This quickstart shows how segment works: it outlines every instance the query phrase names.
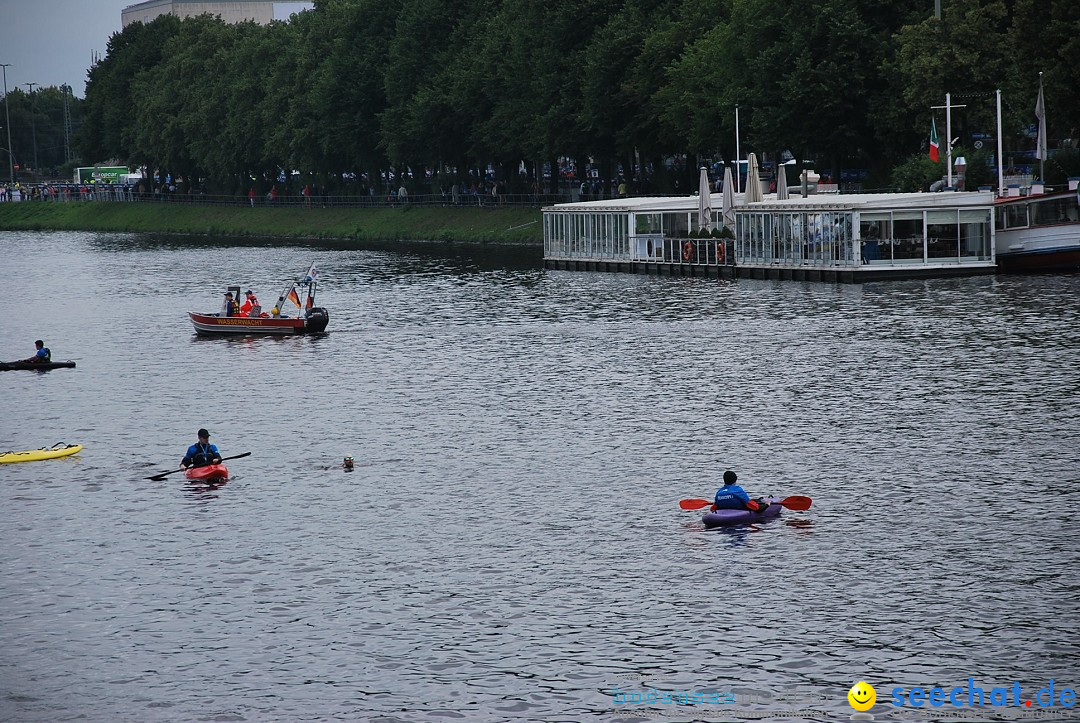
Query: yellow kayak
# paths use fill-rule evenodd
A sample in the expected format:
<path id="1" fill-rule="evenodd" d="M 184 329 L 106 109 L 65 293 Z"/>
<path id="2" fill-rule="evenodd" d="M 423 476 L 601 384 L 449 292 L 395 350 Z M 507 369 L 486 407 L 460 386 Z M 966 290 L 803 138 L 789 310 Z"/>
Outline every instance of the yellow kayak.
<path id="1" fill-rule="evenodd" d="M 59 443 L 52 448 L 43 448 L 35 450 L 22 451 L 18 452 L 8 452 L 0 453 L 0 464 L 35 461 L 51 459 L 73 455 L 81 451 L 84 447 L 78 444 L 59 447 L 58 445 L 63 443 Z"/>

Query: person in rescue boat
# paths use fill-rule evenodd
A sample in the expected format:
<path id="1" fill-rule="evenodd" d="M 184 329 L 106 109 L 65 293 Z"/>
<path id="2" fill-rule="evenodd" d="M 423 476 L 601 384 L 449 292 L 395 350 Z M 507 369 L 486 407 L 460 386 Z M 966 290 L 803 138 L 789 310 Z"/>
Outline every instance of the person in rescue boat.
<path id="1" fill-rule="evenodd" d="M 232 317 L 239 316 L 240 310 L 239 304 L 237 300 L 233 298 L 232 292 L 226 292 L 222 308 L 219 316 L 224 317 Z"/>
<path id="2" fill-rule="evenodd" d="M 259 316 L 261 309 L 258 300 L 253 291 L 249 290 L 246 293 L 246 297 L 244 303 L 240 308 L 240 314 L 243 316 Z"/>
<path id="3" fill-rule="evenodd" d="M 182 470 L 191 467 L 200 467 L 220 463 L 222 459 L 217 446 L 209 443 L 209 433 L 204 427 L 197 431 L 198 441 L 189 447 L 185 456 L 179 465 Z"/>
<path id="4" fill-rule="evenodd" d="M 768 502 L 761 499 L 757 500 L 751 499 L 747 492 L 737 484 L 737 476 L 735 472 L 729 470 L 724 473 L 723 478 L 724 485 L 717 490 L 711 510 L 716 511 L 722 509 L 747 510 L 753 512 L 764 512 L 769 506 Z"/>

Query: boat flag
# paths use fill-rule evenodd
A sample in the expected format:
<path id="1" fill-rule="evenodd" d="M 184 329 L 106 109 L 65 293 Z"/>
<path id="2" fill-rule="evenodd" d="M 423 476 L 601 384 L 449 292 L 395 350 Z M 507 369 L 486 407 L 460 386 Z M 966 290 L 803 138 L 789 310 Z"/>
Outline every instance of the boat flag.
<path id="1" fill-rule="evenodd" d="M 1036 157 L 1040 160 L 1044 161 L 1048 158 L 1047 149 L 1047 138 L 1044 99 L 1041 72 L 1038 97 L 1035 109 L 1035 115 L 1038 120 L 1038 135 Z"/>
<path id="2" fill-rule="evenodd" d="M 313 261 L 302 283 L 307 287 L 306 309 L 313 309 L 313 299 L 315 287 L 317 280 L 317 276 L 316 261 Z M 301 304 L 297 301 L 298 306 Z"/>
<path id="3" fill-rule="evenodd" d="M 298 308 L 302 308 L 302 306 L 295 288 L 291 288 L 287 298 L 289 300 L 296 304 Z"/>
<path id="4" fill-rule="evenodd" d="M 939 154 L 939 141 L 936 129 L 936 122 L 932 117 L 932 122 L 930 138 L 929 157 L 932 162 L 938 163 L 940 159 Z"/>

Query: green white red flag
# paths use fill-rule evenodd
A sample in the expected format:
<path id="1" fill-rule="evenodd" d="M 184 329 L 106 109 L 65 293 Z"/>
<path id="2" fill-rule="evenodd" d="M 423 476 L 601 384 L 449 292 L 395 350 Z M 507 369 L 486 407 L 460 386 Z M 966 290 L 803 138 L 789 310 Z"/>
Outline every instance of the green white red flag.
<path id="1" fill-rule="evenodd" d="M 930 138 L 929 156 L 931 160 L 936 163 L 940 161 L 939 150 L 939 141 L 936 129 L 936 122 L 932 117 L 932 122 Z"/>

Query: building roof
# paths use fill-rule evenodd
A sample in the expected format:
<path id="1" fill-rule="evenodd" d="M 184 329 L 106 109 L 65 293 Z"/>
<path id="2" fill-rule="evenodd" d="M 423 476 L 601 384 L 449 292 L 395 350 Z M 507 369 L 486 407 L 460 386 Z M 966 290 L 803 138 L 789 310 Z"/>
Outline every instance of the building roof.
<path id="1" fill-rule="evenodd" d="M 735 195 L 735 210 L 740 211 L 781 211 L 864 210 L 906 208 L 954 208 L 960 206 L 993 206 L 994 192 L 926 192 L 918 193 L 851 194 L 813 194 L 806 197 L 796 196 L 777 201 L 774 194 L 767 195 L 763 201 L 746 204 L 744 194 Z M 652 213 L 695 212 L 698 208 L 698 196 L 680 197 L 641 197 L 558 204 L 543 210 L 558 212 L 617 212 Z M 713 192 L 710 196 L 711 209 L 715 212 L 721 210 L 722 194 Z"/>
<path id="2" fill-rule="evenodd" d="M 559 204 L 543 209 L 557 211 L 580 211 L 655 212 L 659 213 L 666 212 L 696 211 L 698 207 L 698 195 L 691 196 L 667 197 L 635 197 Z M 722 194 L 714 193 L 709 195 L 713 211 L 721 210 Z M 744 194 L 736 194 L 735 205 L 742 204 Z"/>
<path id="3" fill-rule="evenodd" d="M 121 12 L 122 23 L 125 27 L 134 22 L 149 22 L 162 15 L 169 14 L 184 18 L 206 14 L 219 16 L 227 22 L 254 21 L 261 24 L 266 24 L 274 20 L 287 21 L 292 14 L 313 8 L 314 3 L 310 0 L 145 0 L 123 8 Z"/>

